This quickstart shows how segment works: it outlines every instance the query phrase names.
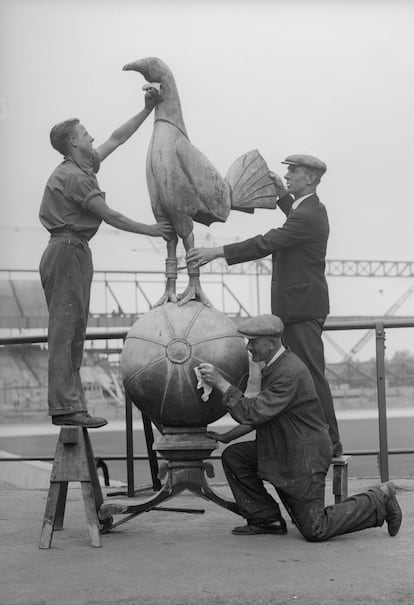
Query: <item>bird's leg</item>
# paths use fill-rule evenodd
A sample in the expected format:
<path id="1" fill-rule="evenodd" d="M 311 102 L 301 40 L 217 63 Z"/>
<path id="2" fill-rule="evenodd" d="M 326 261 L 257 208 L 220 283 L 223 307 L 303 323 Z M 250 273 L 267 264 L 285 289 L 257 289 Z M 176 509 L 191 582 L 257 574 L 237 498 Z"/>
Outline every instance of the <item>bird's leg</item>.
<path id="1" fill-rule="evenodd" d="M 177 236 L 167 242 L 167 257 L 165 263 L 166 286 L 164 295 L 161 298 L 153 307 L 159 306 L 168 302 L 177 302 L 176 290 L 177 270 L 177 262 L 176 251 L 178 240 Z"/>
<path id="2" fill-rule="evenodd" d="M 183 305 L 191 300 L 197 300 L 211 308 L 212 304 L 202 290 L 199 277 L 200 273 L 199 267 L 194 263 L 187 263 L 187 269 L 189 277 L 189 283 L 184 292 L 178 295 L 179 305 Z M 194 235 L 192 231 L 188 237 L 183 239 L 183 243 L 186 251 L 187 252 L 194 247 Z"/>

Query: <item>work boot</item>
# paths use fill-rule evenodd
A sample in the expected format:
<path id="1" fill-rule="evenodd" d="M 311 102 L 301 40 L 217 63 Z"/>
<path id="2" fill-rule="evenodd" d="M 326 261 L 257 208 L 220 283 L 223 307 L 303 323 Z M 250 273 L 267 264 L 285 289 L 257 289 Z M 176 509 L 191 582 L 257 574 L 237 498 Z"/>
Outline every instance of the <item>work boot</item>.
<path id="1" fill-rule="evenodd" d="M 402 512 L 398 502 L 395 496 L 396 492 L 395 487 L 391 481 L 384 483 L 379 486 L 380 490 L 385 494 L 386 521 L 388 526 L 388 534 L 393 537 L 396 536 L 399 531 L 402 521 Z"/>
<path id="2" fill-rule="evenodd" d="M 287 534 L 287 528 L 286 523 L 283 518 L 279 518 L 281 519 L 266 522 L 258 523 L 253 523 L 249 522 L 244 526 L 240 526 L 236 527 L 231 531 L 235 535 L 255 535 L 262 534 L 285 535 Z"/>
<path id="3" fill-rule="evenodd" d="M 78 412 L 74 413 L 52 416 L 52 424 L 59 426 L 77 426 L 85 428 L 99 428 L 104 426 L 107 424 L 107 420 L 103 418 L 97 417 L 92 417 L 86 412 Z"/>

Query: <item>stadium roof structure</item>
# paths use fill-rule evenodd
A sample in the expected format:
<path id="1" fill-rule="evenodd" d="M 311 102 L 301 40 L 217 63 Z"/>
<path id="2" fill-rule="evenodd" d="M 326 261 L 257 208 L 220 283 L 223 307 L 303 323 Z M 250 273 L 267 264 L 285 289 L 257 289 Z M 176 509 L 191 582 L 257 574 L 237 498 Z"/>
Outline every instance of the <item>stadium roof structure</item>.
<path id="1" fill-rule="evenodd" d="M 48 320 L 48 312 L 42 287 L 39 281 L 25 280 L 0 280 L 0 329 L 7 329 L 13 328 L 24 329 L 30 329 L 47 328 Z"/>
<path id="2" fill-rule="evenodd" d="M 91 241 L 95 270 L 91 296 L 90 316 L 88 324 L 90 328 L 126 327 L 131 325 L 140 314 L 148 311 L 161 296 L 163 291 L 166 248 L 162 238 L 152 238 L 119 232 L 104 226 Z M 48 314 L 38 272 L 39 261 L 48 241 L 48 235 L 42 227 L 23 227 L 0 228 L 0 330 L 47 330 Z M 270 306 L 269 281 L 272 271 L 272 260 L 270 256 L 262 259 L 229 266 L 224 259 L 220 258 L 202 268 L 203 285 L 209 298 L 217 308 L 233 316 L 261 313 Z M 411 307 L 414 291 L 414 261 L 376 260 L 327 260 L 326 264 L 326 275 L 330 278 L 404 278 L 399 283 L 399 289 L 389 288 L 383 299 L 385 309 L 382 319 L 396 315 L 397 309 L 406 310 L 405 315 L 412 317 Z M 196 246 L 215 246 L 242 239 L 241 234 L 232 238 L 212 236 L 210 232 L 195 232 Z M 179 271 L 177 290 L 187 281 L 183 246 L 178 247 L 178 265 L 185 270 Z M 363 318 L 348 314 L 345 319 L 368 319 L 368 313 Z M 340 321 L 345 318 L 329 316 L 328 321 Z M 362 297 L 362 289 L 357 290 Z"/>

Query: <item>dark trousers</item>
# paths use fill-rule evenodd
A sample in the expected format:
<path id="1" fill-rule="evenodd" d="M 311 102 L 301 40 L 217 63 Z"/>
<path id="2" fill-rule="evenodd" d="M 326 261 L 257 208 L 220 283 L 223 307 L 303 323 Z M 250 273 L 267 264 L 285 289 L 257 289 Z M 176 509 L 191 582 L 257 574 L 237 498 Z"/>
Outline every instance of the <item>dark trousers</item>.
<path id="1" fill-rule="evenodd" d="M 297 527 L 307 541 L 323 541 L 335 536 L 382 525 L 386 515 L 383 492 L 377 488 L 350 497 L 341 503 L 325 507 L 324 503 L 325 489 L 325 473 L 316 473 L 304 478 L 303 497 L 297 497 L 301 490 L 296 484 L 294 491 L 295 495 L 287 489 L 275 488 Z M 251 524 L 280 518 L 280 507 L 264 487 L 263 481 L 258 475 L 256 441 L 235 443 L 224 450 L 222 456 L 222 463 L 228 481 L 241 513 Z"/>
<path id="2" fill-rule="evenodd" d="M 49 312 L 48 339 L 49 360 L 48 365 L 48 402 L 50 415 L 56 415 L 86 411 L 86 403 L 81 381 L 80 374 L 89 308 L 90 292 L 93 270 L 90 249 L 85 241 L 62 236 L 51 239 L 41 259 L 40 266 L 40 274 Z"/>
<path id="3" fill-rule="evenodd" d="M 334 455 L 342 455 L 342 447 L 340 443 L 339 431 L 329 384 L 325 376 L 325 365 L 324 348 L 322 338 L 322 331 L 324 323 L 324 319 L 315 319 L 296 323 L 289 323 L 285 325 L 283 336 L 283 342 L 302 360 L 309 370 L 312 376 L 318 396 L 322 405 L 326 420 L 329 427 L 329 432 L 333 446 Z"/>

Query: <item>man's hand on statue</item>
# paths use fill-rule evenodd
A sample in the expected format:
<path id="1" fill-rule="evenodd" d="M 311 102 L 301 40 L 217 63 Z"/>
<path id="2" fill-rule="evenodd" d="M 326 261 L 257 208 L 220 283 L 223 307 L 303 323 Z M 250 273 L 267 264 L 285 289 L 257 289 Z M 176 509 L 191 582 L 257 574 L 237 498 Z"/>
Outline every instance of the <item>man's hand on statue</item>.
<path id="1" fill-rule="evenodd" d="M 163 237 L 164 240 L 169 241 L 175 237 L 175 231 L 171 223 L 167 221 L 163 221 L 149 226 L 149 230 L 148 235 L 154 237 Z"/>
<path id="2" fill-rule="evenodd" d="M 161 100 L 161 98 L 160 94 L 156 88 L 150 87 L 146 89 L 145 94 L 145 108 L 148 110 L 152 110 L 157 103 Z"/>
<path id="3" fill-rule="evenodd" d="M 198 367 L 202 378 L 206 384 L 218 389 L 223 393 L 231 385 L 211 363 L 201 362 Z"/>
<path id="4" fill-rule="evenodd" d="M 287 191 L 283 182 L 280 176 L 275 173 L 271 171 L 269 171 L 269 176 L 274 183 L 279 197 L 285 195 Z"/>
<path id="5" fill-rule="evenodd" d="M 226 444 L 230 442 L 230 438 L 229 438 L 227 433 L 221 434 L 214 431 L 206 431 L 207 438 L 208 437 L 212 439 Z"/>
<path id="6" fill-rule="evenodd" d="M 217 257 L 215 248 L 194 248 L 189 250 L 186 256 L 186 260 L 187 264 L 191 263 L 195 263 L 197 267 L 212 261 Z"/>

